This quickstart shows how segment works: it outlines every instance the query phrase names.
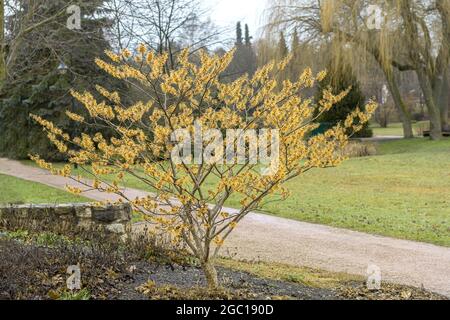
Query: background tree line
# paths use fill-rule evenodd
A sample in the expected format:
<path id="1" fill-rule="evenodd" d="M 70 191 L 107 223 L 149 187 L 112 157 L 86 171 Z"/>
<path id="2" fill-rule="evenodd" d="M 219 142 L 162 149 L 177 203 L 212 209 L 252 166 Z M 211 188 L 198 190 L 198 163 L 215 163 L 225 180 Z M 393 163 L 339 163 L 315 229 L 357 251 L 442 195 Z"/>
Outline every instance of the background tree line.
<path id="1" fill-rule="evenodd" d="M 323 53 L 331 55 L 338 61 L 340 56 L 344 57 L 359 76 L 359 80 L 365 80 L 373 74 L 382 74 L 384 79 L 382 84 L 386 84 L 403 125 L 405 138 L 413 138 L 411 106 L 405 101 L 413 90 L 425 106 L 427 111 L 427 117 L 430 121 L 431 137 L 436 140 L 442 138 L 442 130 L 449 130 L 448 116 L 449 104 L 450 21 L 450 2 L 438 0 L 378 0 L 374 1 L 360 0 L 335 0 L 331 1 L 311 0 L 278 0 L 269 10 L 269 32 L 273 34 L 277 30 L 298 30 L 304 43 L 327 48 Z M 405 82 L 416 83 L 415 88 L 405 93 Z M 370 9 L 379 8 L 379 12 Z"/>
<path id="2" fill-rule="evenodd" d="M 441 139 L 443 129 L 448 131 L 450 38 L 449 1 L 367 0 L 278 0 L 267 8 L 266 28 L 262 37 L 254 38 L 246 22 L 237 22 L 234 39 L 228 44 L 224 43 L 224 31 L 216 27 L 199 0 L 8 0 L 0 0 L 0 82 L 0 155 L 16 158 L 26 158 L 30 152 L 36 152 L 49 158 L 60 159 L 57 152 L 49 146 L 43 133 L 29 118 L 30 113 L 45 116 L 73 134 L 86 131 L 104 130 L 99 127 L 84 128 L 72 127 L 63 114 L 66 109 L 78 110 L 81 106 L 68 94 L 71 88 L 81 91 L 90 90 L 99 82 L 108 89 L 114 88 L 130 100 L 142 98 L 139 92 L 142 88 L 118 83 L 96 68 L 93 62 L 96 57 L 103 58 L 105 50 L 120 51 L 125 48 L 134 48 L 141 42 L 156 53 L 169 52 L 169 58 L 165 67 L 167 71 L 176 67 L 176 56 L 184 48 L 191 47 L 191 59 L 195 62 L 197 53 L 201 48 L 222 55 L 233 47 L 237 49 L 233 61 L 221 77 L 226 82 L 235 80 L 245 74 L 252 75 L 258 67 L 273 59 L 282 59 L 291 53 L 293 62 L 284 71 L 276 75 L 278 82 L 286 80 L 294 81 L 305 67 L 310 66 L 316 71 L 327 69 L 330 73 L 323 85 L 341 88 L 352 86 L 352 93 L 335 110 L 334 118 L 320 119 L 325 123 L 334 122 L 373 96 L 382 101 L 384 85 L 389 89 L 389 100 L 377 111 L 376 120 L 383 126 L 396 117 L 402 122 L 405 137 L 410 138 L 414 136 L 412 120 L 430 120 L 431 135 L 432 139 Z M 67 29 L 67 8 L 74 4 L 81 8 L 81 30 Z M 374 4 L 382 8 L 383 16 L 379 27 L 374 28 L 368 24 L 372 18 L 366 8 Z M 318 88 L 310 88 L 306 94 L 315 95 Z M 370 130 L 363 130 L 362 135 L 371 135 Z"/>

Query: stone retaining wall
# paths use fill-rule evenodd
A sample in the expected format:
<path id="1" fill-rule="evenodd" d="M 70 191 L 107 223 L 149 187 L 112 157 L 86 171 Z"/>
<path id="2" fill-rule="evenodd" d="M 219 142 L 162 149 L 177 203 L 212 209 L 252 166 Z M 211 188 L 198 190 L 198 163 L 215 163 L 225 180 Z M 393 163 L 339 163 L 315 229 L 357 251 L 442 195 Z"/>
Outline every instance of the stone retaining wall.
<path id="1" fill-rule="evenodd" d="M 128 233 L 131 229 L 132 210 L 130 205 L 127 204 L 104 207 L 97 207 L 90 204 L 61 204 L 59 205 L 0 205 L 0 219 L 25 219 L 33 221 L 51 221 L 62 226 L 74 229 L 79 228 L 85 230 L 106 230 L 113 233 L 120 234 Z"/>

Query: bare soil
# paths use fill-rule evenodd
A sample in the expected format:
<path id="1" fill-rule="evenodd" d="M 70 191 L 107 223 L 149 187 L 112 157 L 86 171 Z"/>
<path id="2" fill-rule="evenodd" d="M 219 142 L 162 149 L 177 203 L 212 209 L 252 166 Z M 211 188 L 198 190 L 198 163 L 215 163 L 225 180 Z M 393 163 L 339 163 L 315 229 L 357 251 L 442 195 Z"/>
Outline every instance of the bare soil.
<path id="1" fill-rule="evenodd" d="M 418 289 L 395 285 L 385 284 L 382 290 L 374 292 L 366 290 L 364 284 L 359 282 L 345 283 L 336 288 L 318 288 L 290 282 L 265 279 L 247 273 L 226 268 L 218 268 L 219 276 L 224 289 L 216 292 L 209 292 L 204 289 L 205 283 L 201 270 L 194 266 L 184 266 L 171 263 L 162 264 L 143 260 L 132 262 L 121 259 L 120 255 L 109 254 L 99 256 L 97 252 L 84 250 L 76 247 L 45 247 L 21 243 L 21 242 L 0 237 L 0 300 L 12 300 L 16 299 L 37 300 L 60 299 L 67 292 L 65 279 L 69 276 L 65 273 L 67 266 L 79 262 L 81 267 L 83 287 L 87 289 L 91 299 L 126 300 L 142 300 L 153 299 L 157 300 L 180 299 L 198 300 L 207 299 L 232 299 L 259 300 L 282 299 L 307 300 L 378 299 L 445 299 L 445 297 Z M 150 290 L 144 291 L 139 288 L 150 285 Z"/>

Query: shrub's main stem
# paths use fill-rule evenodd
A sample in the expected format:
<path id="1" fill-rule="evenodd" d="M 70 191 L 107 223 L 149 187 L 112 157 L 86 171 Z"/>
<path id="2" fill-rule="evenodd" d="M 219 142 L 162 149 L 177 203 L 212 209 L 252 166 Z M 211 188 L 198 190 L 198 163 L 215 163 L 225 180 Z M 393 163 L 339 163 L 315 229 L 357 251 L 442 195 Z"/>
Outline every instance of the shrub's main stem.
<path id="1" fill-rule="evenodd" d="M 202 267 L 207 283 L 208 288 L 211 289 L 216 289 L 219 285 L 218 280 L 218 276 L 217 271 L 214 265 L 211 261 L 207 261 L 202 263 Z"/>

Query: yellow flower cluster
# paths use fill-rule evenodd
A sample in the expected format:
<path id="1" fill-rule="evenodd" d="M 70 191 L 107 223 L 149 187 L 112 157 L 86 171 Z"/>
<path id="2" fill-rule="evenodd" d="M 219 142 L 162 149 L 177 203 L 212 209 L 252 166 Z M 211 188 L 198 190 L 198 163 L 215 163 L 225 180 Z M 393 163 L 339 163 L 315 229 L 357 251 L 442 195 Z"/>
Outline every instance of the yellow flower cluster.
<path id="1" fill-rule="evenodd" d="M 105 102 L 98 103 L 92 94 L 88 92 L 82 93 L 77 92 L 73 90 L 71 92 L 72 96 L 76 99 L 81 103 L 82 103 L 89 113 L 92 118 L 99 117 L 105 119 L 110 120 L 114 119 L 114 113 L 112 107 L 107 105 Z"/>
<path id="2" fill-rule="evenodd" d="M 151 109 L 152 105 L 150 104 L 145 104 L 141 102 L 139 102 L 127 108 L 123 108 L 118 106 L 115 107 L 114 110 L 119 121 L 124 122 L 128 121 L 135 122 L 141 121 L 144 115 Z"/>
<path id="3" fill-rule="evenodd" d="M 110 92 L 103 87 L 99 85 L 96 85 L 96 89 L 99 93 L 112 102 L 116 104 L 120 104 L 121 100 L 119 94 L 116 92 Z"/>
<path id="4" fill-rule="evenodd" d="M 76 122 L 79 122 L 80 123 L 85 121 L 85 118 L 82 116 L 78 114 L 73 113 L 69 111 L 66 111 L 66 116 L 67 114 L 68 118 Z"/>

